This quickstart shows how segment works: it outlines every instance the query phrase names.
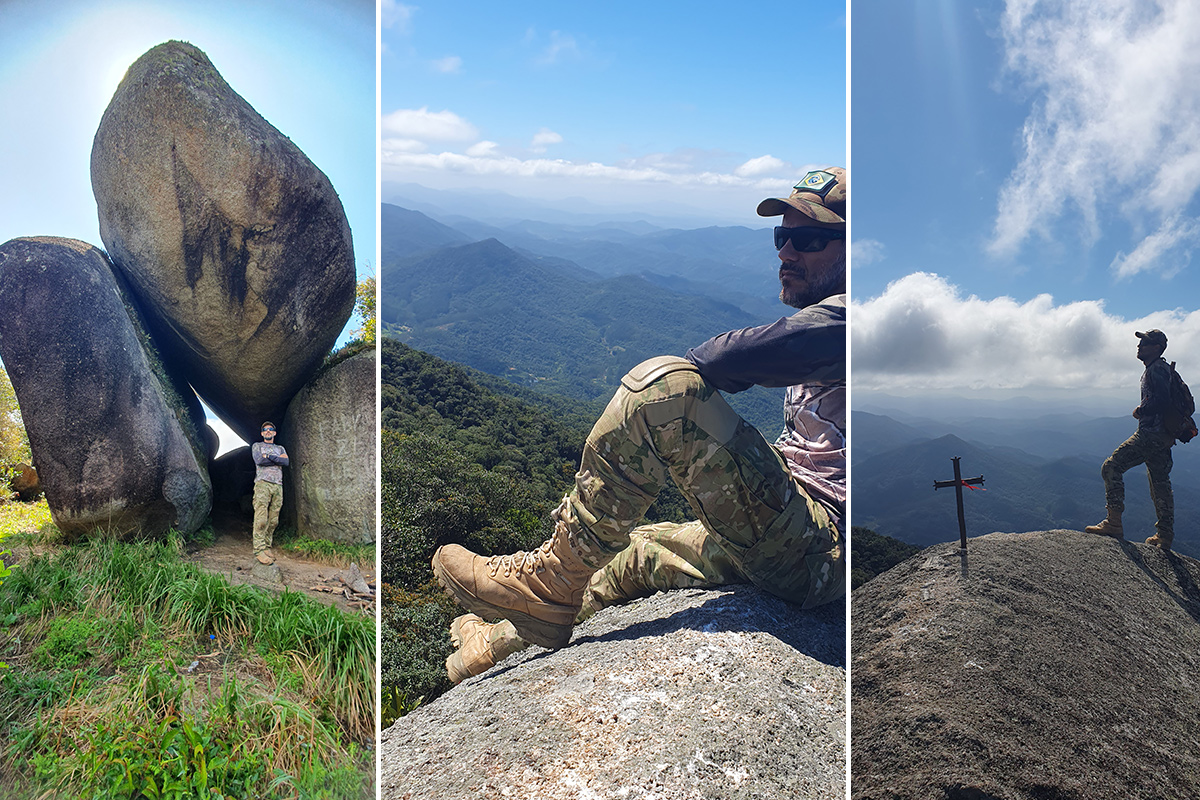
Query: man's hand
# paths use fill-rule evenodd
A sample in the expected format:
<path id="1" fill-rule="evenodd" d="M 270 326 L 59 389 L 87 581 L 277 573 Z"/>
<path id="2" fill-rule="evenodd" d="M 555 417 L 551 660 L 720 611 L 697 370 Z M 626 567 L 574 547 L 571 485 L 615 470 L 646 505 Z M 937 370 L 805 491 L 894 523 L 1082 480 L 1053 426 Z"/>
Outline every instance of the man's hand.
<path id="1" fill-rule="evenodd" d="M 1140 419 L 1141 414 L 1141 410 L 1140 406 L 1133 409 L 1132 416 L 1136 419 Z"/>

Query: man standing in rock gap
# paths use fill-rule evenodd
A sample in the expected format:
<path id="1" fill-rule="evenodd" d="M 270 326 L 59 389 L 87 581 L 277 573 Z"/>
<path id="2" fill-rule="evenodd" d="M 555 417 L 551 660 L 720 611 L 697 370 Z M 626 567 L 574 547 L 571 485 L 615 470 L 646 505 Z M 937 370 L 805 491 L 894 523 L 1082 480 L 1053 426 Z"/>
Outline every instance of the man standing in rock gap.
<path id="1" fill-rule="evenodd" d="M 605 606 L 672 588 L 701 587 L 748 582 L 806 609 L 845 597 L 845 552 L 842 534 L 846 492 L 845 385 L 846 171 L 831 167 L 807 173 L 788 198 L 769 198 L 758 205 L 759 215 L 784 217 L 775 231 L 782 301 L 800 311 L 771 324 L 721 334 L 678 357 L 654 357 L 630 371 L 587 438 L 575 486 L 553 512 L 554 536 L 534 551 L 485 558 L 456 545 L 441 546 L 433 557 L 433 570 L 441 585 L 471 613 L 455 619 L 450 634 L 457 651 L 446 661 L 453 682 L 484 671 L 509 654 L 532 643 L 554 649 L 568 644 L 575 623 Z M 784 432 L 774 446 L 730 408 L 718 391 L 735 392 L 757 385 L 786 388 Z M 699 519 L 687 524 L 663 523 L 634 529 L 668 479 L 674 480 Z"/>
<path id="2" fill-rule="evenodd" d="M 282 467 L 288 466 L 289 460 L 285 449 L 280 445 L 275 444 L 276 428 L 274 422 L 266 421 L 261 424 L 262 442 L 252 444 L 251 452 L 256 468 L 253 497 L 254 518 L 253 527 L 253 546 L 255 558 L 263 565 L 274 564 L 275 558 L 271 551 L 272 539 L 278 520 L 283 498 L 283 486 Z"/>
<path id="3" fill-rule="evenodd" d="M 1156 533 L 1145 541 L 1169 551 L 1173 541 L 1173 496 L 1169 473 L 1173 465 L 1171 450 L 1176 437 L 1165 428 L 1165 418 L 1171 403 L 1171 366 L 1161 357 L 1167 346 L 1167 337 L 1161 330 L 1153 329 L 1146 332 L 1135 332 L 1138 338 L 1137 357 L 1146 366 L 1140 381 L 1141 401 L 1131 414 L 1138 420 L 1138 428 L 1132 436 L 1120 445 L 1103 464 L 1101 472 L 1105 484 L 1106 518 L 1097 524 L 1085 528 L 1086 532 L 1123 539 L 1124 482 L 1123 473 L 1144 462 L 1147 466 L 1151 497 L 1157 514 Z"/>

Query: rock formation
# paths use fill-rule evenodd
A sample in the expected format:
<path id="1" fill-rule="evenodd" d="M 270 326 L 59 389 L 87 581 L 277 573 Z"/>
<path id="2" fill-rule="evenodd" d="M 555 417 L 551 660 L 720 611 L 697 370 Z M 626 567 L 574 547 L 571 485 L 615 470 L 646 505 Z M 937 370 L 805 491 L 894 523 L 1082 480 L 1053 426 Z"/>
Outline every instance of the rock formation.
<path id="1" fill-rule="evenodd" d="M 10 488 L 21 502 L 32 502 L 43 492 L 37 471 L 31 464 L 19 463 L 13 467 L 12 476 L 9 481 Z"/>
<path id="2" fill-rule="evenodd" d="M 852 797 L 858 800 L 1127 800 L 1200 797 L 1200 562 L 1152 547 L 1067 530 L 1017 534 L 997 533 L 969 540 L 966 561 L 959 556 L 958 542 L 931 547 L 855 590 L 852 603 Z"/>
<path id="3" fill-rule="evenodd" d="M 279 438 L 289 452 L 290 468 L 285 470 L 285 504 L 299 534 L 315 538 L 356 543 L 374 542 L 376 527 L 376 456 L 379 432 L 376 416 L 376 350 L 373 346 L 328 368 L 302 389 L 289 406 Z"/>
<path id="4" fill-rule="evenodd" d="M 577 628 L 572 645 L 552 653 L 532 646 L 397 721 L 382 737 L 380 797 L 389 800 L 495 797 L 580 798 L 836 798 L 845 796 L 844 606 L 836 603 L 804 613 L 748 585 L 712 590 L 679 590 L 604 610 Z"/>
<path id="5" fill-rule="evenodd" d="M 341 204 L 326 176 L 286 137 L 268 123 L 228 86 L 201 50 L 183 42 L 169 42 L 151 49 L 130 67 L 103 116 L 93 144 L 91 170 L 102 238 L 109 254 L 146 310 L 150 330 L 169 364 L 179 364 L 198 393 L 244 440 L 253 440 L 263 419 L 281 419 L 288 401 L 315 372 L 348 318 L 353 304 L 355 277 L 350 231 Z"/>
<path id="6" fill-rule="evenodd" d="M 206 469 L 208 457 L 200 432 L 204 424 L 199 402 L 185 384 L 173 382 L 152 348 L 132 300 L 102 251 L 77 240 L 21 237 L 0 245 L 0 354 L 14 387 L 54 524 L 67 535 L 83 534 L 99 528 L 122 534 L 155 535 L 173 526 L 185 533 L 198 529 L 210 511 L 211 491 Z"/>

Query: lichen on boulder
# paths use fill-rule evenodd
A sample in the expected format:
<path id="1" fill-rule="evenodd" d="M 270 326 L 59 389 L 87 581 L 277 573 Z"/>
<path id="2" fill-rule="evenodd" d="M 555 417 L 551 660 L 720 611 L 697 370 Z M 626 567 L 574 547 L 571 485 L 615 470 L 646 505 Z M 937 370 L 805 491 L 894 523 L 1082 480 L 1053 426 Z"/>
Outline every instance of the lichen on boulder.
<path id="1" fill-rule="evenodd" d="M 204 423 L 199 402 L 186 384 L 167 371 L 151 347 L 135 302 L 103 252 L 81 241 L 47 237 L 14 239 L 0 246 L 0 354 L 13 384 L 29 437 L 31 450 L 55 524 L 68 536 L 87 534 L 98 528 L 120 535 L 158 536 L 172 526 L 187 534 L 199 528 L 210 511 L 211 489 L 206 469 L 208 451 L 199 433 Z"/>
<path id="2" fill-rule="evenodd" d="M 325 369 L 298 393 L 289 406 L 279 437 L 288 450 L 291 464 L 286 471 L 285 510 L 301 536 L 359 544 L 374 542 L 376 527 L 376 457 L 378 442 L 375 401 L 376 369 L 376 349 L 371 347 Z"/>

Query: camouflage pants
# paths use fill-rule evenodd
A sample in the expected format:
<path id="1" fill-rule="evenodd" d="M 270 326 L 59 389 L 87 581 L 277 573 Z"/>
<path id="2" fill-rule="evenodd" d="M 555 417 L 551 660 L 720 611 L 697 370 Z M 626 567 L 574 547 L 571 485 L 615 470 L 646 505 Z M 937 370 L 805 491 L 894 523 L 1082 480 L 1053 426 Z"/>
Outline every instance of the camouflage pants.
<path id="1" fill-rule="evenodd" d="M 782 457 L 755 428 L 741 419 L 715 390 L 684 359 L 652 359 L 628 374 L 587 438 L 575 487 L 553 514 L 564 525 L 583 560 L 599 569 L 609 564 L 614 594 L 623 586 L 679 585 L 676 581 L 699 580 L 704 585 L 746 580 L 779 597 L 807 608 L 845 596 L 845 561 L 841 537 L 824 510 L 790 474 Z M 671 476 L 686 498 L 705 534 L 701 542 L 695 535 L 700 529 L 688 526 L 689 549 L 700 557 L 690 560 L 652 536 L 659 548 L 623 553 L 631 544 L 630 533 Z M 669 575 L 654 576 L 655 568 L 669 564 Z"/>
<path id="2" fill-rule="evenodd" d="M 686 523 L 659 523 L 640 527 L 631 532 L 629 546 L 624 549 L 604 568 L 593 575 L 586 589 L 583 608 L 577 618 L 580 622 L 606 607 L 671 589 L 708 587 L 749 582 L 749 578 L 742 572 L 716 536 L 710 534 L 699 520 Z"/>
<path id="3" fill-rule="evenodd" d="M 273 534 L 277 526 L 283 497 L 283 486 L 260 479 L 254 483 L 253 502 L 254 515 L 253 530 L 253 551 L 257 554 L 271 547 Z"/>
<path id="4" fill-rule="evenodd" d="M 1173 539 L 1173 495 L 1170 480 L 1170 472 L 1173 465 L 1171 448 L 1175 439 L 1166 433 L 1137 431 L 1116 449 L 1104 463 L 1101 471 L 1105 485 L 1106 507 L 1119 513 L 1123 512 L 1125 492 L 1123 474 L 1130 469 L 1145 462 L 1147 468 L 1151 496 L 1157 515 L 1156 530 L 1161 537 L 1169 541 Z"/>

